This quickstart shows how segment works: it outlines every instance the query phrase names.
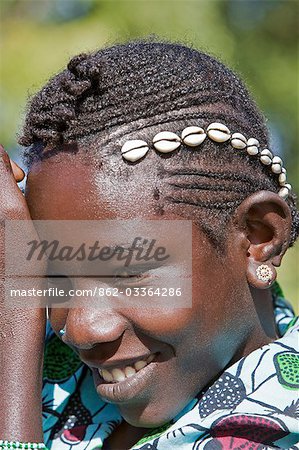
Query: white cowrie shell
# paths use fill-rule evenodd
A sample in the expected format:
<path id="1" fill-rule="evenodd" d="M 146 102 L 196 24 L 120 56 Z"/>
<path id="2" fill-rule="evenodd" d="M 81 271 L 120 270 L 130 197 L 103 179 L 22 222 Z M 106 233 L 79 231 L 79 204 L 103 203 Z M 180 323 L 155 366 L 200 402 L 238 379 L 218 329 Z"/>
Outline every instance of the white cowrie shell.
<path id="1" fill-rule="evenodd" d="M 282 187 L 286 182 L 286 178 L 287 180 L 286 173 L 282 172 L 282 174 L 281 172 L 278 179 L 279 181 L 279 183 Z"/>
<path id="2" fill-rule="evenodd" d="M 285 186 L 283 187 L 279 190 L 278 195 L 284 199 L 284 200 L 288 197 L 289 193 L 288 187 L 287 189 Z"/>
<path id="3" fill-rule="evenodd" d="M 263 149 L 261 153 L 260 160 L 264 165 L 270 165 L 272 162 L 273 155 L 272 154 L 268 149 Z"/>
<path id="4" fill-rule="evenodd" d="M 171 152 L 175 150 L 180 146 L 181 142 L 181 138 L 174 133 L 169 131 L 163 131 L 165 132 L 160 132 L 156 135 L 154 136 L 153 141 L 153 142 L 155 149 L 162 153 L 166 153 Z"/>
<path id="5" fill-rule="evenodd" d="M 247 149 L 246 149 L 248 154 L 252 156 L 255 155 L 257 155 L 259 150 L 259 142 L 257 139 L 253 138 L 249 138 L 247 142 Z"/>
<path id="6" fill-rule="evenodd" d="M 275 164 L 273 164 L 273 159 L 272 162 L 271 168 L 272 172 L 276 174 L 280 174 L 281 172 L 281 165 L 277 163 Z"/>
<path id="7" fill-rule="evenodd" d="M 274 156 L 272 162 L 274 164 L 280 164 L 282 167 L 283 162 L 281 158 L 278 156 Z"/>
<path id="8" fill-rule="evenodd" d="M 253 156 L 258 154 L 258 147 L 254 146 L 249 146 L 251 147 L 247 147 L 247 153 L 251 156 Z"/>
<path id="9" fill-rule="evenodd" d="M 191 126 L 184 129 L 181 135 L 182 140 L 184 144 L 191 147 L 195 147 L 199 145 L 205 140 L 206 136 L 206 134 L 204 130 L 200 127 L 195 126 Z"/>
<path id="10" fill-rule="evenodd" d="M 282 173 L 285 173 L 286 175 L 286 170 L 283 166 L 282 168 Z"/>
<path id="11" fill-rule="evenodd" d="M 271 160 L 273 159 L 273 155 L 270 150 L 266 148 L 267 149 L 262 150 L 261 152 L 261 156 L 269 156 L 267 157 L 271 158 Z"/>
<path id="12" fill-rule="evenodd" d="M 122 146 L 121 151 L 123 158 L 131 162 L 134 162 L 140 159 L 144 156 L 145 156 L 149 149 L 148 145 L 145 141 L 139 140 L 129 140 Z"/>
<path id="13" fill-rule="evenodd" d="M 209 125 L 207 129 L 207 133 L 210 139 L 211 139 L 216 142 L 225 142 L 231 138 L 230 130 L 225 125 L 216 122 Z"/>
<path id="14" fill-rule="evenodd" d="M 270 165 L 271 163 L 271 158 L 269 158 L 269 157 L 265 155 L 266 156 L 262 156 L 261 155 L 260 160 L 264 165 Z"/>
<path id="15" fill-rule="evenodd" d="M 234 133 L 231 138 L 231 144 L 234 148 L 239 149 L 244 149 L 247 145 L 247 141 L 244 135 L 240 133 Z"/>
<path id="16" fill-rule="evenodd" d="M 247 142 L 247 145 L 250 146 L 254 146 L 259 147 L 259 141 L 257 139 L 253 138 L 249 138 Z"/>
<path id="17" fill-rule="evenodd" d="M 291 184 L 286 183 L 284 186 L 286 188 L 290 191 L 292 190 L 292 188 Z"/>

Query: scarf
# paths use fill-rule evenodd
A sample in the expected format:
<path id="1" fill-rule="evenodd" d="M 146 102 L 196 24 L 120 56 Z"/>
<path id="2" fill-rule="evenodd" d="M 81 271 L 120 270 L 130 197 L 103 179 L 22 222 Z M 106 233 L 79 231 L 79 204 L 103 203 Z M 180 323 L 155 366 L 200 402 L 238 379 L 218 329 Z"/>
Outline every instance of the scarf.
<path id="1" fill-rule="evenodd" d="M 273 292 L 273 304 L 279 339 L 254 351 L 225 370 L 221 375 L 206 391 L 199 394 L 170 422 L 149 432 L 133 446 L 131 450 L 239 450 L 243 449 L 262 450 L 275 448 L 290 449 L 299 449 L 299 318 L 295 318 L 292 308 L 284 298 L 277 284 Z M 122 418 L 117 406 L 103 402 L 96 393 L 90 369 L 80 361 L 77 355 L 56 336 L 48 323 L 47 328 L 45 350 L 43 392 L 42 396 L 44 441 L 50 450 L 100 450 L 104 442 L 121 422 Z"/>

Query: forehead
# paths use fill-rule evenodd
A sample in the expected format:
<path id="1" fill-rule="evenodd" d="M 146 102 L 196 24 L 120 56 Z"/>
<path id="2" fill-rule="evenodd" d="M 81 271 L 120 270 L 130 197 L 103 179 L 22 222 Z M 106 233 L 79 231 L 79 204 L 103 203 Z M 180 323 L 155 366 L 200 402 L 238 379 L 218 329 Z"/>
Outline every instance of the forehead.
<path id="1" fill-rule="evenodd" d="M 114 152 L 106 152 L 107 146 L 96 144 L 96 148 L 84 146 L 76 146 L 72 149 L 65 147 L 54 152 L 50 150 L 50 154 L 41 161 L 35 161 L 31 167 L 26 188 L 26 198 L 32 219 L 39 220 L 90 220 L 113 219 L 187 219 L 193 221 L 200 236 L 200 242 L 207 241 L 207 229 L 211 237 L 218 230 L 214 210 L 208 205 L 219 204 L 219 195 L 223 190 L 223 184 L 230 193 L 231 176 L 224 182 L 222 175 L 219 179 L 208 175 L 215 172 L 214 161 L 203 151 L 180 151 L 162 155 L 150 150 L 145 158 L 132 165 L 123 161 L 120 150 L 122 146 L 115 146 Z M 231 167 L 222 167 L 221 171 L 231 171 Z M 219 184 L 221 189 L 217 190 Z"/>
<path id="2" fill-rule="evenodd" d="M 160 207 L 156 192 L 160 189 L 161 179 L 156 166 L 152 165 L 149 159 L 138 164 L 130 166 L 123 162 L 120 153 L 109 160 L 99 158 L 85 151 L 80 151 L 76 153 L 61 152 L 43 160 L 35 162 L 32 166 L 28 175 L 26 190 L 26 197 L 32 218 L 43 220 L 67 219 L 88 220 L 106 218 L 123 218 L 144 217 L 160 215 Z"/>
<path id="3" fill-rule="evenodd" d="M 75 154 L 62 152 L 33 164 L 28 175 L 26 190 L 26 197 L 32 220 L 90 220 L 113 219 L 163 219 L 167 220 L 184 219 L 192 220 L 193 257 L 200 258 L 205 254 L 211 257 L 215 252 L 207 236 L 198 225 L 196 220 L 197 214 L 203 215 L 194 204 L 184 205 L 167 201 L 167 196 L 171 188 L 167 182 L 167 169 L 175 169 L 181 167 L 180 155 L 173 155 L 169 158 L 161 159 L 153 152 L 149 152 L 146 158 L 136 165 L 127 165 L 122 159 L 120 154 L 111 160 L 103 159 L 83 151 Z M 192 162 L 187 164 L 189 169 L 205 168 L 209 170 L 205 160 L 196 158 L 196 163 Z M 194 193 L 191 188 L 189 195 L 194 197 Z"/>

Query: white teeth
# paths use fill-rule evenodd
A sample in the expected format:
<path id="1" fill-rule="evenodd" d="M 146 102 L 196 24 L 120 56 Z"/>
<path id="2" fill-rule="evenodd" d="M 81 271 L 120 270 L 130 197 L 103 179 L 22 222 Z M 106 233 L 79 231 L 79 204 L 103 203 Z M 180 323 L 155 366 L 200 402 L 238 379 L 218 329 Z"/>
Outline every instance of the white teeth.
<path id="1" fill-rule="evenodd" d="M 112 374 L 114 381 L 121 381 L 125 380 L 126 376 L 122 370 L 118 369 L 113 369 L 112 372 Z"/>
<path id="2" fill-rule="evenodd" d="M 102 377 L 105 381 L 109 382 L 113 381 L 113 377 L 109 371 L 104 369 L 100 371 L 100 373 Z"/>
<path id="3" fill-rule="evenodd" d="M 147 358 L 147 362 L 148 364 L 153 361 L 153 360 L 155 356 L 156 355 L 152 354 Z"/>
<path id="4" fill-rule="evenodd" d="M 144 361 L 140 360 L 142 361 L 137 361 L 134 365 L 134 366 L 136 370 L 137 371 L 141 370 L 143 368 L 148 364 L 146 363 L 148 362 Z"/>
<path id="5" fill-rule="evenodd" d="M 119 369 L 113 369 L 112 372 L 112 374 L 114 381 L 123 381 L 126 377 L 123 371 Z"/>
<path id="6" fill-rule="evenodd" d="M 133 376 L 140 370 L 145 367 L 154 360 L 155 356 L 154 354 L 151 354 L 147 359 L 146 361 L 142 360 L 138 361 L 134 364 L 134 367 L 130 366 L 128 366 L 123 369 L 115 368 L 110 371 L 106 369 L 98 369 L 99 373 L 103 379 L 107 382 L 119 382 L 125 380 L 125 379 Z"/>
<path id="7" fill-rule="evenodd" d="M 128 377 L 132 376 L 136 374 L 136 370 L 132 367 L 129 366 L 124 369 L 124 370 L 126 377 Z"/>

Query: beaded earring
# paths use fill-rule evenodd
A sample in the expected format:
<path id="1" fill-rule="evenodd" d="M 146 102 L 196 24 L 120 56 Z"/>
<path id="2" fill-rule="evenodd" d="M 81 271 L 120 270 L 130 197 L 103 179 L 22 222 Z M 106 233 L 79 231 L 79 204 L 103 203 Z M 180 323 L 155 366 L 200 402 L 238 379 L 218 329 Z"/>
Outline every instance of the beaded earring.
<path id="1" fill-rule="evenodd" d="M 257 267 L 256 272 L 257 277 L 259 280 L 264 282 L 270 284 L 273 278 L 273 272 L 268 265 L 264 264 L 262 264 Z"/>

